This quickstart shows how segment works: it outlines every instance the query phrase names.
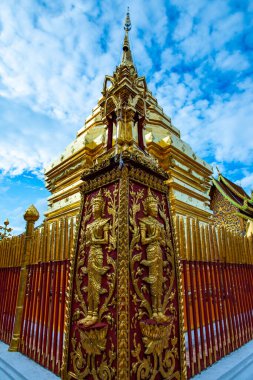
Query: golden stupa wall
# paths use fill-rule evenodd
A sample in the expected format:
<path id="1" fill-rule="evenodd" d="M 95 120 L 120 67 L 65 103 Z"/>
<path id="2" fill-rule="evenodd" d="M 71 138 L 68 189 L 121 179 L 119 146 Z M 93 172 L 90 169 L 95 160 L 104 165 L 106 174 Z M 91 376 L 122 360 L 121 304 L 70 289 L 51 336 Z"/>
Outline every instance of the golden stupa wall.
<path id="1" fill-rule="evenodd" d="M 172 125 L 169 117 L 164 114 L 162 108 L 157 104 L 157 100 L 148 92 L 148 101 L 150 105 L 147 110 L 147 120 L 144 135 L 147 149 L 159 162 L 169 175 L 168 185 L 170 189 L 170 199 L 172 208 L 177 214 L 194 216 L 203 221 L 207 221 L 211 214 L 209 193 L 212 170 L 210 165 L 195 155 L 190 146 L 181 139 L 179 130 Z M 101 153 L 105 152 L 107 131 L 102 119 L 99 105 L 94 108 L 82 128 L 78 131 L 76 139 L 68 146 L 60 157 L 49 165 L 45 170 L 46 185 L 51 194 L 48 200 L 48 209 L 45 215 L 48 220 L 54 220 L 67 215 L 77 215 L 80 199 L 79 187 L 81 183 L 80 178 L 84 168 L 91 165 Z"/>

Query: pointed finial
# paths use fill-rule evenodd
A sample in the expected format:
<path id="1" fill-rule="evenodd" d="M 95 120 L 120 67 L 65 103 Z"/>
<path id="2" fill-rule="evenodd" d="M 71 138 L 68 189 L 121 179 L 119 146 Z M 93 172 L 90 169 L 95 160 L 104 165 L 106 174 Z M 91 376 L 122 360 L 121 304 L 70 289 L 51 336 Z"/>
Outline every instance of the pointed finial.
<path id="1" fill-rule="evenodd" d="M 130 18 L 129 7 L 127 8 L 127 12 L 125 20 L 125 24 L 124 28 L 126 32 L 127 30 L 127 32 L 131 30 L 131 22 Z"/>
<path id="2" fill-rule="evenodd" d="M 122 64 L 131 65 L 133 65 L 133 61 L 128 38 L 128 33 L 131 29 L 131 22 L 130 18 L 129 7 L 128 7 L 126 16 L 125 21 L 125 27 L 124 25 L 125 35 L 123 45 L 123 49 Z"/>
<path id="3" fill-rule="evenodd" d="M 30 205 L 26 211 L 25 211 L 24 215 L 24 219 L 28 222 L 36 222 L 39 218 L 40 216 L 38 211 L 34 205 Z"/>

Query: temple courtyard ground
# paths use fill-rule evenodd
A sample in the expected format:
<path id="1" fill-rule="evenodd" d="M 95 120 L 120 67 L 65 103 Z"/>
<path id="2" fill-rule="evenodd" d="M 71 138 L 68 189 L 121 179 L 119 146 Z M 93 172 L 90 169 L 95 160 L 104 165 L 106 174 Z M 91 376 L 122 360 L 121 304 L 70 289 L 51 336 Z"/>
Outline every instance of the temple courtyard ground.
<path id="1" fill-rule="evenodd" d="M 195 376 L 193 380 L 253 380 L 253 341 L 250 341 L 249 343 L 222 359 L 211 367 L 204 371 L 199 375 Z M 60 379 L 49 371 L 45 369 L 20 353 L 8 352 L 8 346 L 0 341 L 0 380 L 55 380 Z"/>

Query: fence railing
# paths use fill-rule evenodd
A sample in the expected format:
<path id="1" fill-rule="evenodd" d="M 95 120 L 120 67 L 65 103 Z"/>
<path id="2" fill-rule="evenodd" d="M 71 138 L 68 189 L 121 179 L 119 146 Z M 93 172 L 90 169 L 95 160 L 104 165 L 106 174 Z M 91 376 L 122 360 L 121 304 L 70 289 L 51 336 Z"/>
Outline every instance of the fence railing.
<path id="1" fill-rule="evenodd" d="M 28 268 L 28 280 L 26 286 L 26 290 L 22 320 L 20 347 L 21 352 L 52 371 L 59 374 L 60 368 L 62 361 L 62 354 L 64 334 L 64 317 L 67 279 L 68 275 L 69 263 L 68 259 L 61 261 L 53 261 L 31 265 Z"/>
<path id="2" fill-rule="evenodd" d="M 24 246 L 24 235 L 7 238 L 0 241 L 0 340 L 4 341 L 6 344 L 10 344 L 13 332 L 16 308 L 17 297 L 20 273 L 22 253 Z"/>
<path id="3" fill-rule="evenodd" d="M 184 304 L 187 370 L 188 378 L 193 376 L 253 338 L 253 239 L 237 235 L 224 229 L 200 224 L 197 220 L 177 217 L 176 225 L 179 239 L 184 293 Z"/>
<path id="4" fill-rule="evenodd" d="M 202 224 L 195 219 L 176 217 L 176 233 L 178 237 L 183 281 L 185 332 L 187 371 L 188 379 L 253 338 L 253 239 L 234 234 L 225 230 Z M 0 243 L 0 339 L 8 344 L 12 342 L 18 291 L 20 287 L 20 275 L 21 269 L 26 271 L 20 327 L 20 337 L 18 349 L 24 354 L 59 375 L 62 360 L 66 291 L 70 254 L 74 238 L 74 219 L 66 218 L 50 224 L 46 222 L 42 227 L 35 230 L 30 238 L 29 257 L 25 262 L 25 242 L 28 236 L 24 234 L 20 236 L 4 239 Z"/>
<path id="5" fill-rule="evenodd" d="M 27 272 L 20 329 L 20 341 L 18 349 L 24 354 L 59 375 L 62 358 L 62 352 L 64 336 L 64 323 L 66 290 L 69 267 L 70 252 L 73 244 L 74 224 L 73 218 L 66 218 L 50 224 L 46 223 L 40 228 L 35 230 L 31 242 L 31 250 L 29 259 L 24 268 Z M 19 282 L 20 271 L 24 257 L 24 234 L 23 236 L 6 239 L 0 242 L 0 293 L 1 297 L 0 316 L 0 339 L 10 345 L 13 333 Z"/>

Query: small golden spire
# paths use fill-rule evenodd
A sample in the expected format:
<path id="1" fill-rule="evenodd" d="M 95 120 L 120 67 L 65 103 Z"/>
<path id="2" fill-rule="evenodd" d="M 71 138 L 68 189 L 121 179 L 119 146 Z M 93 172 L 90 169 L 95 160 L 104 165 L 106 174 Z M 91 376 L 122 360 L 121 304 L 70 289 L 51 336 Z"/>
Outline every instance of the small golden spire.
<path id="1" fill-rule="evenodd" d="M 125 25 L 124 27 L 125 33 L 123 45 L 123 53 L 122 60 L 121 64 L 128 65 L 133 65 L 133 61 L 128 37 L 128 33 L 131 29 L 131 22 L 130 18 L 129 7 L 128 7 L 126 16 L 125 21 Z"/>
<path id="2" fill-rule="evenodd" d="M 131 29 L 131 22 L 130 18 L 129 7 L 127 8 L 127 12 L 125 20 L 125 24 L 124 28 L 126 31 L 130 31 Z"/>
<path id="3" fill-rule="evenodd" d="M 28 222 L 36 222 L 39 218 L 40 216 L 38 211 L 34 205 L 30 205 L 27 209 L 24 214 L 24 219 Z"/>

